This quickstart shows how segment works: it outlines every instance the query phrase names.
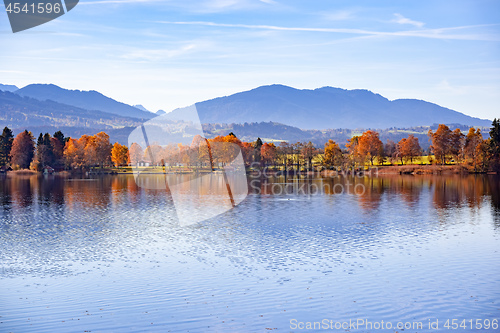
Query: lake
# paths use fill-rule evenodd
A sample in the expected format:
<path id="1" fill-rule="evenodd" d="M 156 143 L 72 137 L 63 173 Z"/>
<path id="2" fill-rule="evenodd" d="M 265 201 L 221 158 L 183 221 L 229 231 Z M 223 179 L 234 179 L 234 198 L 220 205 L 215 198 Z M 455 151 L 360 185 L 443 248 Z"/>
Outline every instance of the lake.
<path id="1" fill-rule="evenodd" d="M 282 178 L 256 179 L 249 188 L 249 195 L 233 209 L 197 224 L 183 226 L 179 225 L 170 192 L 139 188 L 131 174 L 83 179 L 69 179 L 55 176 L 35 177 L 5 177 L 0 180 L 0 332 L 300 332 L 305 331 L 402 332 L 397 326 L 407 326 L 404 332 L 497 332 L 500 315 L 500 181 L 499 176 L 411 176 L 336 178 Z M 198 193 L 192 197 L 201 206 L 217 205 Z"/>

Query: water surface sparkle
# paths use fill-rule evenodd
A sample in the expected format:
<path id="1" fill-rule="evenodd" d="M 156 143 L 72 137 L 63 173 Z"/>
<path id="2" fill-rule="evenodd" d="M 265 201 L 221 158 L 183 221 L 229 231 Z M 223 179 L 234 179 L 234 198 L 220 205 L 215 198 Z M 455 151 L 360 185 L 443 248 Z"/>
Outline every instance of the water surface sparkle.
<path id="1" fill-rule="evenodd" d="M 224 332 L 301 331 L 290 328 L 290 320 L 309 322 L 324 320 L 345 321 L 361 318 L 375 322 L 424 322 L 424 329 L 417 332 L 431 332 L 426 325 L 429 319 L 443 323 L 448 319 L 500 319 L 500 268 L 498 264 L 500 245 L 500 209 L 498 177 L 402 177 L 355 180 L 363 183 L 367 190 L 363 195 L 347 194 L 305 195 L 301 194 L 273 195 L 266 191 L 273 182 L 261 183 L 261 194 L 250 194 L 236 209 L 194 226 L 182 227 L 177 223 L 172 204 L 165 192 L 139 189 L 131 176 L 115 176 L 86 181 L 37 178 L 5 178 L 0 182 L 0 284 L 0 332 L 115 332 L 119 331 Z"/>

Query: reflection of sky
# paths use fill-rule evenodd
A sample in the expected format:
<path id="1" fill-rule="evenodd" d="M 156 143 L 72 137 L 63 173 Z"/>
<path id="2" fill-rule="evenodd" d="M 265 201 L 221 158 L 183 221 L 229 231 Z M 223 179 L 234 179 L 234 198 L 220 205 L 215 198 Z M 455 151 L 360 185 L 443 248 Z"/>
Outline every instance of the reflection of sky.
<path id="1" fill-rule="evenodd" d="M 402 177 L 356 180 L 365 184 L 368 191 L 362 195 L 337 194 L 309 195 L 293 195 L 251 194 L 236 208 L 220 216 L 189 227 L 179 227 L 169 196 L 163 191 L 145 190 L 136 186 L 133 176 L 116 176 L 87 180 L 53 180 L 41 178 L 5 179 L 0 184 L 0 198 L 2 203 L 0 243 L 1 281 L 0 296 L 1 330 L 41 332 L 91 330 L 95 331 L 140 330 L 163 331 L 262 331 L 266 328 L 288 329 L 290 318 L 306 320 L 365 318 L 372 320 L 424 320 L 431 318 L 445 319 L 450 316 L 488 318 L 498 317 L 498 275 L 497 255 L 499 236 L 492 207 L 492 179 L 484 177 Z M 203 193 L 196 194 L 203 205 Z"/>
<path id="2" fill-rule="evenodd" d="M 356 247 L 356 252 L 363 249 L 373 254 L 383 245 L 373 239 L 394 243 L 398 237 L 418 236 L 424 239 L 444 228 L 466 224 L 481 225 L 488 221 L 498 224 L 499 216 L 494 204 L 498 189 L 490 177 L 408 177 L 387 178 L 317 179 L 272 179 L 250 185 L 250 196 L 234 209 L 218 217 L 210 218 L 203 226 L 218 225 L 222 219 L 224 227 L 233 224 L 243 233 L 237 237 L 260 239 L 265 236 L 265 244 L 271 243 L 281 247 L 306 231 L 319 244 L 332 242 Z M 170 194 L 160 191 L 139 189 L 131 175 L 82 180 L 36 178 L 9 178 L 1 185 L 3 255 L 22 255 L 24 260 L 16 260 L 16 264 L 27 269 L 44 269 L 35 262 L 57 264 L 53 257 L 61 256 L 61 261 L 71 252 L 78 260 L 115 259 L 115 251 L 129 250 L 130 237 L 139 237 L 150 232 L 153 225 L 170 226 L 173 233 L 185 234 L 186 230 L 177 226 L 176 208 Z M 227 190 L 221 174 L 197 178 L 185 175 L 182 179 L 195 181 L 195 187 L 188 181 L 180 182 L 178 203 L 183 200 L 193 204 L 192 214 L 202 214 L 204 209 L 196 211 L 196 207 L 216 207 L 221 204 L 215 199 L 223 197 L 227 200 Z M 332 194 L 328 191 L 318 192 L 318 189 L 333 188 L 334 183 L 344 186 L 350 182 L 363 185 L 364 191 L 359 193 Z M 165 183 L 164 177 L 149 175 L 149 182 L 157 178 Z"/>

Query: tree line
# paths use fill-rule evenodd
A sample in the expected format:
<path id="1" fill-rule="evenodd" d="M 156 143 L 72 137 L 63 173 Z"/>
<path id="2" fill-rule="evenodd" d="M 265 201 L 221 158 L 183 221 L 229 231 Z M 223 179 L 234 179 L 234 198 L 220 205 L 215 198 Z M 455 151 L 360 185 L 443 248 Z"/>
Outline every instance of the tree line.
<path id="1" fill-rule="evenodd" d="M 46 168 L 51 168 L 55 170 L 72 170 L 77 169 L 81 170 L 96 167 L 103 167 L 110 166 L 112 162 L 115 166 L 123 166 L 128 164 L 128 148 L 118 143 L 111 145 L 109 140 L 109 136 L 103 131 L 92 136 L 84 135 L 77 139 L 67 137 L 60 131 L 55 132 L 53 136 L 48 133 L 40 134 L 36 140 L 32 133 L 26 130 L 14 137 L 12 131 L 7 127 L 5 127 L 0 138 L 0 167 L 4 168 L 9 167 L 14 170 L 29 169 L 36 171 L 40 171 Z"/>
<path id="2" fill-rule="evenodd" d="M 0 138 L 0 167 L 10 167 L 14 169 L 28 169 L 39 171 L 49 167 L 58 170 L 82 170 L 91 168 L 116 167 L 131 165 L 166 166 L 208 166 L 215 167 L 228 164 L 241 152 L 247 167 L 254 166 L 268 167 L 287 171 L 294 170 L 298 171 L 311 170 L 315 167 L 348 169 L 364 167 L 366 165 L 392 165 L 413 164 L 417 159 L 425 154 L 421 148 L 418 138 L 410 134 L 396 143 L 388 139 L 385 144 L 380 140 L 378 132 L 370 130 L 348 139 L 344 149 L 336 142 L 330 139 L 321 147 L 317 147 L 310 142 L 281 142 L 277 144 L 264 142 L 259 138 L 253 142 L 241 142 L 234 133 L 209 139 L 196 136 L 190 145 L 172 144 L 164 146 L 154 143 L 144 149 L 135 142 L 129 147 L 117 143 L 111 144 L 108 135 L 103 131 L 92 136 L 84 135 L 78 139 L 67 137 L 61 132 L 40 134 L 36 140 L 32 133 L 26 130 L 14 137 L 10 129 L 5 127 Z M 435 164 L 462 164 L 474 172 L 498 171 L 500 167 L 500 120 L 494 119 L 488 139 L 484 139 L 480 130 L 472 127 L 465 136 L 459 128 L 452 131 L 448 126 L 440 124 L 435 131 L 429 130 L 428 135 L 431 145 L 430 150 L 427 154 L 427 162 Z"/>

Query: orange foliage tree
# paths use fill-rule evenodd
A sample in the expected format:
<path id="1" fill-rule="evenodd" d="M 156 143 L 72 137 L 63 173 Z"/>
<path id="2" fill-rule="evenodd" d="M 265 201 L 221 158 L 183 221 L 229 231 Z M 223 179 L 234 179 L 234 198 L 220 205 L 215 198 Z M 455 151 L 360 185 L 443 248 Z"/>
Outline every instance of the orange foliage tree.
<path id="1" fill-rule="evenodd" d="M 89 151 L 91 156 L 95 159 L 95 164 L 99 165 L 102 168 L 106 164 L 110 162 L 112 144 L 111 146 L 109 139 L 109 135 L 104 132 L 101 132 L 91 137 L 85 148 L 86 152 Z"/>
<path id="2" fill-rule="evenodd" d="M 471 127 L 465 139 L 464 152 L 464 156 L 466 164 L 471 165 L 476 173 L 478 171 L 478 167 L 482 167 L 487 157 L 484 149 L 486 145 L 483 139 L 480 129 L 475 129 Z"/>
<path id="3" fill-rule="evenodd" d="M 360 162 L 359 143 L 359 136 L 353 136 L 350 140 L 349 138 L 346 147 L 352 163 L 354 165 L 356 165 L 356 163 Z"/>
<path id="4" fill-rule="evenodd" d="M 381 150 L 383 147 L 382 141 L 379 138 L 379 133 L 374 131 L 368 130 L 362 134 L 358 141 L 358 151 L 363 160 L 367 158 L 369 159 L 372 166 L 375 157 L 380 155 Z"/>
<path id="5" fill-rule="evenodd" d="M 277 149 L 274 143 L 264 143 L 261 148 L 261 156 L 263 161 L 266 165 L 275 164 L 277 156 Z"/>
<path id="6" fill-rule="evenodd" d="M 83 168 L 85 164 L 85 156 L 84 145 L 81 140 L 78 140 L 70 138 L 65 145 L 63 156 L 64 154 L 65 163 L 66 167 L 72 169 Z"/>
<path id="7" fill-rule="evenodd" d="M 34 140 L 32 133 L 26 130 L 20 133 L 15 137 L 13 141 L 12 146 L 10 153 L 11 163 L 13 167 L 17 167 L 23 169 L 29 168 L 30 164 L 33 160 L 35 147 Z"/>
<path id="8" fill-rule="evenodd" d="M 323 162 L 326 166 L 330 167 L 335 166 L 339 166 L 342 164 L 343 160 L 342 155 L 342 151 L 337 143 L 330 139 L 326 144 L 325 142 L 324 154 L 324 158 Z"/>
<path id="9" fill-rule="evenodd" d="M 124 145 L 122 145 L 117 142 L 113 145 L 113 147 L 111 151 L 111 159 L 115 166 L 117 167 L 122 166 L 126 166 L 128 163 L 129 158 L 128 157 L 128 147 Z"/>
<path id="10" fill-rule="evenodd" d="M 314 157 L 317 153 L 318 151 L 314 146 L 310 140 L 309 142 L 301 145 L 301 149 L 300 150 L 301 154 L 305 161 L 307 161 L 307 166 L 308 170 L 312 170 L 312 161 Z"/>
<path id="11" fill-rule="evenodd" d="M 414 158 L 421 155 L 421 148 L 419 144 L 418 138 L 414 137 L 413 135 L 409 135 L 408 138 L 404 138 L 399 141 L 397 145 L 397 154 L 400 159 L 403 165 L 403 159 L 410 159 L 410 163 L 413 163 Z"/>
<path id="12" fill-rule="evenodd" d="M 142 160 L 143 162 L 143 157 L 144 153 L 142 147 L 138 144 L 134 142 L 135 143 L 132 143 L 129 149 L 129 161 L 133 166 L 137 166 Z"/>
<path id="13" fill-rule="evenodd" d="M 449 127 L 441 123 L 435 133 L 429 129 L 428 135 L 432 143 L 430 147 L 436 158 L 443 166 L 446 162 L 447 155 L 454 155 L 457 159 L 459 155 L 462 148 L 462 143 L 463 135 L 459 129 L 457 129 L 452 132 Z"/>
<path id="14" fill-rule="evenodd" d="M 65 159 L 65 163 L 67 167 L 76 168 L 80 168 L 96 166 L 102 167 L 111 161 L 111 150 L 112 146 L 109 142 L 109 137 L 105 132 L 101 132 L 93 136 L 83 135 L 77 140 L 70 138 L 66 143 L 63 154 Z"/>

